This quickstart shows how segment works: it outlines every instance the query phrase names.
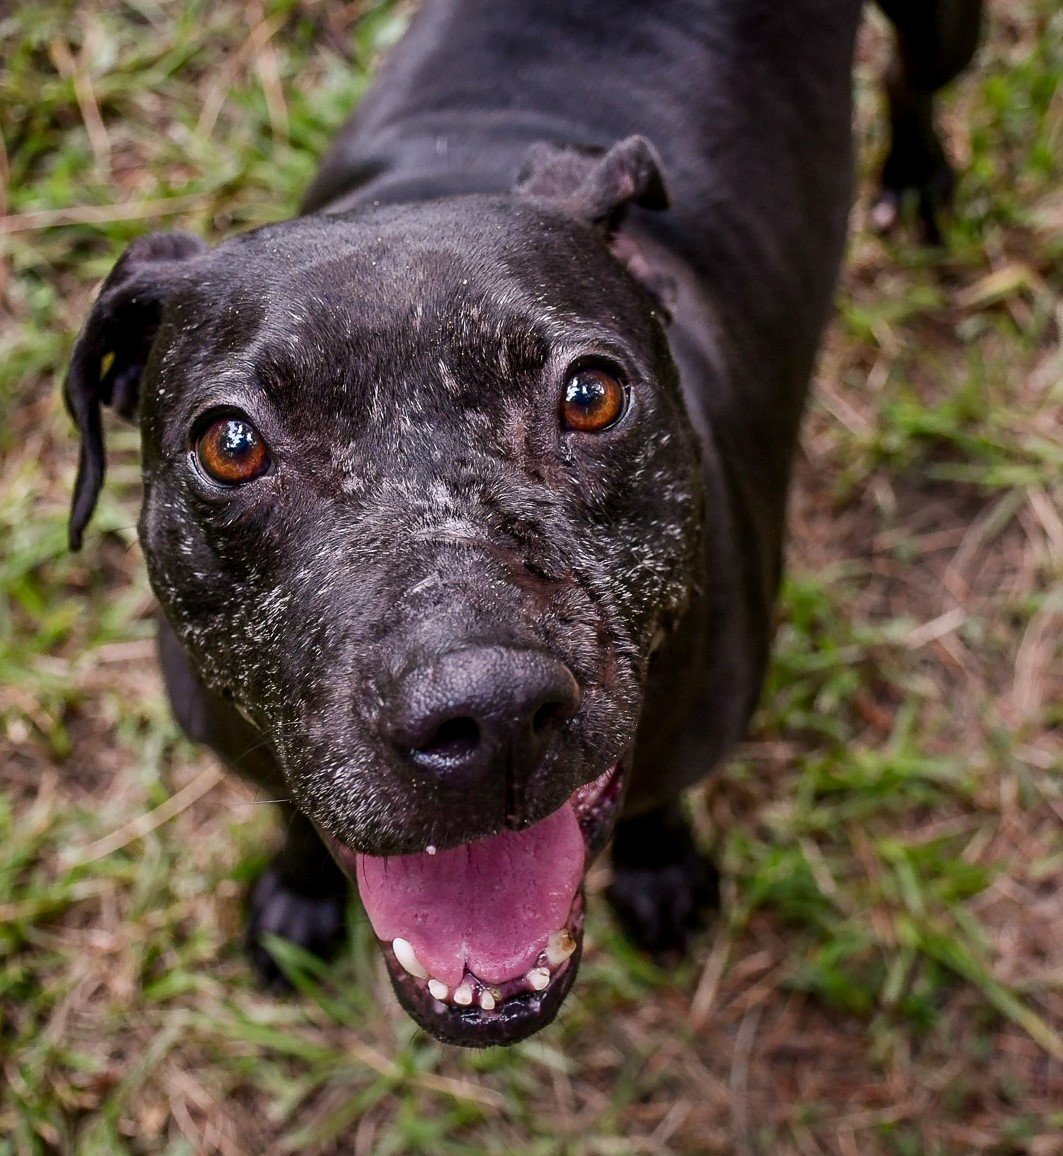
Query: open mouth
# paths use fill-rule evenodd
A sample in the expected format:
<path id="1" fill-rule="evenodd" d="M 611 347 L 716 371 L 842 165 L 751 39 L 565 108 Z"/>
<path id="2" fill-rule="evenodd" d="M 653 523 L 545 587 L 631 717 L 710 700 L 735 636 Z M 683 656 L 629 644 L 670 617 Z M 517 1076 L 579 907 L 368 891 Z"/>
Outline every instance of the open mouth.
<path id="1" fill-rule="evenodd" d="M 474 1047 L 513 1043 L 549 1025 L 572 985 L 581 955 L 584 911 L 582 882 L 587 869 L 609 838 L 621 800 L 624 779 L 621 763 L 575 791 L 562 807 L 526 830 L 510 831 L 445 850 L 430 848 L 418 854 L 379 857 L 360 854 L 330 838 L 329 843 L 338 862 L 357 883 L 364 907 L 382 950 L 397 997 L 415 1022 L 443 1042 Z"/>

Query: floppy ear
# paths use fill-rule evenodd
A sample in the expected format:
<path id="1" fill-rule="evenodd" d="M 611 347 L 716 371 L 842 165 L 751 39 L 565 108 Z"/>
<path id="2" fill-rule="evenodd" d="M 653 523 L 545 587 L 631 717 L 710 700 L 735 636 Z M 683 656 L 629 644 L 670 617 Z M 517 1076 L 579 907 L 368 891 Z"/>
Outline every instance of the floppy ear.
<path id="1" fill-rule="evenodd" d="M 105 465 L 101 405 L 108 404 L 130 421 L 136 416 L 141 376 L 158 328 L 164 303 L 171 290 L 177 270 L 189 259 L 206 249 L 205 243 L 190 234 L 176 232 L 148 234 L 129 245 L 104 283 L 74 349 L 64 388 L 65 402 L 82 438 L 69 529 L 70 546 L 74 551 L 81 547 L 83 531 L 93 513 L 103 481 Z"/>
<path id="2" fill-rule="evenodd" d="M 542 142 L 532 145 L 526 154 L 514 190 L 518 196 L 547 200 L 569 215 L 602 229 L 608 247 L 669 317 L 676 290 L 673 279 L 653 266 L 633 237 L 619 230 L 630 204 L 653 210 L 666 210 L 669 202 L 658 155 L 652 144 L 642 135 L 631 135 L 606 150 L 561 148 Z"/>

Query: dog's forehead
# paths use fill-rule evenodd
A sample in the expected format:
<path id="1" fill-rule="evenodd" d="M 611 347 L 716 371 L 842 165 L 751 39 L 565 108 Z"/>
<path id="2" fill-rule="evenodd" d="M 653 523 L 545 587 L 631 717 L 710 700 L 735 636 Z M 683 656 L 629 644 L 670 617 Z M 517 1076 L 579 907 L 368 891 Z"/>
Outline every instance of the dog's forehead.
<path id="1" fill-rule="evenodd" d="M 645 303 L 590 229 L 509 200 L 472 197 L 413 207 L 398 207 L 338 217 L 311 216 L 235 237 L 219 246 L 188 284 L 174 332 L 173 364 L 197 364 L 200 377 L 217 382 L 233 377 L 258 382 L 280 402 L 306 404 L 305 384 L 313 382 L 316 396 L 386 397 L 393 381 L 432 378 L 452 397 L 493 378 L 507 390 L 558 353 L 611 338 L 635 344 L 649 332 Z"/>
<path id="2" fill-rule="evenodd" d="M 590 228 L 514 199 L 471 196 L 418 205 L 388 206 L 345 215 L 314 215 L 235 237 L 215 250 L 203 296 L 216 303 L 219 295 L 251 299 L 280 324 L 327 326 L 338 319 L 383 329 L 391 325 L 422 328 L 457 318 L 467 327 L 488 326 L 513 315 L 532 314 L 543 324 L 584 316 L 598 317 L 626 309 L 639 313 L 641 304 L 621 269 Z"/>

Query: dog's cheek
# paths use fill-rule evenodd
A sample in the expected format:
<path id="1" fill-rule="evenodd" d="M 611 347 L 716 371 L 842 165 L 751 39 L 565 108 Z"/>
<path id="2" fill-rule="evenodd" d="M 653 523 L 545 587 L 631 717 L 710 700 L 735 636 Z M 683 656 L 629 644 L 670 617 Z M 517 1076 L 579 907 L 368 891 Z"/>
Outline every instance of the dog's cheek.
<path id="1" fill-rule="evenodd" d="M 608 454 L 600 454 L 588 470 L 585 466 L 574 492 L 577 503 L 594 518 L 588 544 L 602 582 L 609 583 L 610 595 L 630 637 L 643 646 L 663 620 L 680 615 L 690 592 L 695 563 L 700 549 L 703 518 L 700 476 L 692 439 L 679 416 L 664 411 L 651 413 L 635 438 Z"/>
<path id="2" fill-rule="evenodd" d="M 260 700 L 266 688 L 275 681 L 282 607 L 266 596 L 277 584 L 270 577 L 270 552 L 263 548 L 262 536 L 248 530 L 209 534 L 179 483 L 165 476 L 147 484 L 139 527 L 151 586 L 168 619 L 208 687 L 242 703 Z"/>
<path id="3" fill-rule="evenodd" d="M 644 549 L 644 564 L 638 571 L 654 593 L 649 596 L 655 602 L 654 621 L 649 625 L 655 630 L 682 614 L 697 584 L 698 561 L 702 553 L 705 518 L 705 500 L 698 443 L 677 391 L 667 383 L 658 398 L 657 427 L 645 441 L 647 451 L 642 462 L 642 487 L 645 516 L 649 518 Z"/>

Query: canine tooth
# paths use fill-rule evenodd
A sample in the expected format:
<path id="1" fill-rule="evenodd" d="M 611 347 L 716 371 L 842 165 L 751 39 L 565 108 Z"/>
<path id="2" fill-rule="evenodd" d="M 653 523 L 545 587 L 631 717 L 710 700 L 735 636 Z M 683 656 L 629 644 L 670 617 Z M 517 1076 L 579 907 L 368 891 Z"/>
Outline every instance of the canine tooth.
<path id="1" fill-rule="evenodd" d="M 426 848 L 426 853 L 430 856 L 434 856 L 437 852 L 437 848 L 433 845 L 428 845 Z"/>
<path id="2" fill-rule="evenodd" d="M 549 985 L 550 979 L 550 973 L 548 969 L 544 967 L 539 967 L 531 970 L 527 973 L 526 978 L 532 989 L 536 991 L 543 991 Z"/>
<path id="3" fill-rule="evenodd" d="M 442 1001 L 446 1001 L 449 995 L 449 990 L 447 986 L 440 981 L 433 978 L 428 980 L 428 988 L 432 996 L 436 999 Z"/>
<path id="4" fill-rule="evenodd" d="M 490 1011 L 495 1009 L 496 1001 L 490 990 L 485 990 L 481 993 L 480 1000 L 480 1005 L 483 1010 Z"/>
<path id="5" fill-rule="evenodd" d="M 392 942 L 392 948 L 398 962 L 406 972 L 421 980 L 429 979 L 429 974 L 420 962 L 415 953 L 413 946 L 406 940 L 402 938 L 395 938 Z"/>
<path id="6" fill-rule="evenodd" d="M 550 933 L 546 949 L 547 962 L 552 966 L 556 966 L 572 955 L 576 948 L 576 941 L 567 929 L 562 929 Z"/>
<path id="7" fill-rule="evenodd" d="M 453 999 L 456 1004 L 464 1006 L 468 1006 L 472 1003 L 473 995 L 473 989 L 469 983 L 464 982 L 455 989 L 453 995 Z"/>

